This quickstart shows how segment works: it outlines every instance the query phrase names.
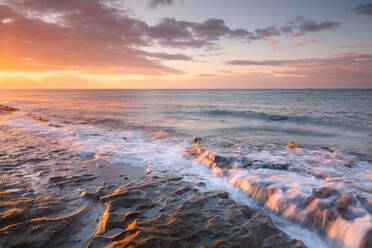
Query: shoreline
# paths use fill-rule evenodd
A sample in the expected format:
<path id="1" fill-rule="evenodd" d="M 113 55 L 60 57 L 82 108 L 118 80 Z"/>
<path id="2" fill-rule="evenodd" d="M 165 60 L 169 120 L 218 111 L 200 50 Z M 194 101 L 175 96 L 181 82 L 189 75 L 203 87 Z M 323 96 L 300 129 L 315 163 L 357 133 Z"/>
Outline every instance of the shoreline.
<path id="1" fill-rule="evenodd" d="M 18 133 L 8 133 L 0 128 L 0 139 L 7 139 L 8 145 L 18 144 L 19 139 L 23 141 L 22 146 L 15 146 L 18 150 L 13 149 L 12 154 L 6 155 L 0 153 L 0 171 L 10 178 L 16 178 L 18 182 L 4 181 L 0 182 L 0 214 L 1 218 L 0 235 L 0 247 L 102 247 L 101 245 L 114 245 L 118 242 L 139 246 L 170 247 L 177 244 L 186 247 L 202 246 L 207 247 L 223 247 L 240 246 L 248 242 L 259 247 L 265 247 L 283 243 L 283 247 L 305 247 L 301 241 L 292 240 L 274 225 L 270 217 L 231 200 L 227 192 L 207 189 L 205 184 L 201 182 L 196 184 L 184 181 L 183 177 L 173 174 L 154 172 L 146 175 L 145 168 L 123 163 L 110 163 L 106 160 L 88 156 L 79 157 L 71 154 L 61 147 L 58 142 L 51 137 L 39 137 Z M 40 153 L 37 147 L 47 148 Z"/>
<path id="2" fill-rule="evenodd" d="M 80 183 L 69 182 L 69 178 L 53 176 L 49 180 L 68 190 L 78 190 L 84 206 L 71 214 L 55 217 L 43 217 L 43 212 L 38 218 L 26 219 L 18 223 L 14 218 L 18 214 L 16 210 L 12 210 L 14 222 L 0 229 L 0 244 L 6 247 L 11 247 L 19 245 L 37 247 L 63 247 L 67 245 L 71 247 L 100 247 L 113 245 L 117 247 L 126 247 L 130 245 L 137 247 L 174 247 L 174 245 L 181 247 L 239 247 L 248 243 L 260 247 L 307 247 L 300 241 L 292 240 L 274 225 L 270 217 L 246 206 L 238 204 L 229 197 L 228 193 L 220 190 L 199 190 L 206 186 L 202 183 L 195 185 L 174 174 L 162 174 L 158 173 L 146 175 L 143 168 L 121 163 L 109 164 L 104 159 L 83 163 L 80 170 L 95 175 L 93 180 L 82 179 Z M 35 228 L 44 230 L 35 237 Z M 7 189 L 14 194 L 18 193 Z"/>
<path id="3" fill-rule="evenodd" d="M 0 217 L 3 223 L 0 227 L 0 245 L 11 246 L 24 245 L 38 247 L 67 245 L 71 247 L 110 245 L 125 240 L 132 244 L 139 245 L 140 239 L 129 236 L 133 229 L 141 236 L 149 234 L 149 240 L 159 240 L 159 246 L 174 241 L 162 236 L 156 238 L 159 231 L 157 219 L 160 215 L 165 221 L 173 216 L 183 216 L 177 210 L 192 200 L 206 199 L 214 204 L 188 206 L 188 210 L 199 213 L 200 218 L 208 218 L 211 205 L 220 216 L 228 215 L 228 210 L 234 212 L 235 219 L 251 221 L 251 217 L 245 218 L 239 210 L 243 204 L 252 215 L 260 213 L 260 217 L 254 218 L 254 222 L 266 221 L 275 232 L 286 245 L 314 246 L 309 240 L 314 236 L 317 243 L 329 247 L 338 246 L 345 241 L 352 247 L 368 247 L 370 240 L 368 212 L 356 228 L 361 227 L 357 241 L 342 237 L 354 227 L 351 220 L 359 218 L 357 214 L 359 203 L 370 213 L 372 205 L 361 195 L 357 198 L 336 185 L 323 187 L 323 179 L 342 173 L 361 173 L 368 170 L 366 162 L 349 160 L 329 147 L 312 148 L 299 146 L 292 142 L 287 147 L 248 142 L 245 150 L 239 150 L 240 157 L 213 152 L 217 144 L 210 142 L 212 149 L 208 150 L 207 144 L 197 137 L 190 148 L 186 142 L 179 144 L 158 137 L 156 131 L 152 140 L 151 133 L 144 135 L 128 132 L 121 133 L 114 129 L 100 129 L 86 122 L 76 124 L 67 120 L 58 120 L 44 113 L 38 115 L 21 111 L 13 114 L 17 109 L 1 105 L 0 114 L 9 115 L 4 120 L 13 118 L 18 123 L 0 125 L 0 168 L 4 177 L 12 179 L 0 184 Z M 229 236 L 243 225 L 245 229 L 255 228 L 248 223 L 236 222 L 225 219 L 219 221 L 216 227 L 229 223 L 228 232 L 219 236 L 224 238 L 229 246 L 239 246 Z M 282 225 L 286 220 L 291 228 L 304 228 L 305 232 L 315 232 L 303 238 Z M 303 166 L 298 158 L 309 156 L 313 159 L 320 159 L 318 163 L 310 162 L 309 167 Z M 258 247 L 265 246 L 261 239 L 272 239 L 269 234 L 251 243 Z M 294 187 L 299 178 L 311 186 L 307 188 Z M 162 210 L 161 206 L 169 204 L 168 198 L 178 203 L 170 209 Z M 334 157 L 334 169 L 321 166 Z M 233 140 L 224 140 L 222 145 L 228 147 L 238 144 Z M 201 233 L 207 230 L 206 223 L 199 223 L 197 227 Z M 163 227 L 169 234 L 181 226 Z M 235 188 L 246 201 L 241 201 L 230 187 Z M 202 237 L 197 235 L 193 242 L 202 246 Z M 143 192 L 135 200 L 124 196 Z M 111 208 L 117 198 L 124 206 Z M 327 240 L 327 231 L 331 225 L 333 236 Z M 33 128 L 25 130 L 21 123 L 27 123 Z M 191 229 L 194 221 L 183 223 Z M 127 214 L 131 215 L 131 223 L 124 219 Z M 292 241 L 289 237 L 301 239 L 303 242 Z M 263 156 L 269 150 L 269 161 Z M 253 209 L 248 199 L 255 201 Z M 152 223 L 144 229 L 143 223 Z M 115 159 L 115 155 L 121 155 L 120 159 Z M 286 181 L 286 185 L 281 185 L 281 181 Z M 261 235 L 253 234 L 254 239 Z M 177 177 L 169 173 L 178 173 Z M 282 223 L 279 216 L 284 216 Z M 218 180 L 210 178 L 211 174 Z M 117 163 L 113 161 L 129 161 Z M 346 228 L 338 230 L 346 224 Z M 208 247 L 214 247 L 211 242 Z M 243 236 L 248 239 L 253 237 Z"/>

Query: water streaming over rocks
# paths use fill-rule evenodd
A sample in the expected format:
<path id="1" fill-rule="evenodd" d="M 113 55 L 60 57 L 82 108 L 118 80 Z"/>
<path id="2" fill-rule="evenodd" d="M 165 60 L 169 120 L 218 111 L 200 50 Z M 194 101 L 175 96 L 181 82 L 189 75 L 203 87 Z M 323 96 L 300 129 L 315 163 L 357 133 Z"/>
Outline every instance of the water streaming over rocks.
<path id="1" fill-rule="evenodd" d="M 282 161 L 275 161 L 235 159 L 214 155 L 207 147 L 200 138 L 196 138 L 190 148 L 186 148 L 184 152 L 210 168 L 217 176 L 222 177 L 245 192 L 272 211 L 298 222 L 302 225 L 314 228 L 321 234 L 325 234 L 334 239 L 335 243 L 352 247 L 366 247 L 371 241 L 372 220 L 371 209 L 372 170 L 369 163 L 359 163 L 353 164 L 353 160 L 347 160 L 340 156 L 336 159 L 338 163 L 332 163 L 333 168 L 315 168 L 314 161 L 293 161 L 286 160 Z M 297 153 L 296 155 L 308 156 L 308 152 L 291 141 L 286 147 L 286 150 L 280 151 L 283 155 L 290 153 Z M 332 158 L 330 151 L 317 151 L 319 160 Z"/>

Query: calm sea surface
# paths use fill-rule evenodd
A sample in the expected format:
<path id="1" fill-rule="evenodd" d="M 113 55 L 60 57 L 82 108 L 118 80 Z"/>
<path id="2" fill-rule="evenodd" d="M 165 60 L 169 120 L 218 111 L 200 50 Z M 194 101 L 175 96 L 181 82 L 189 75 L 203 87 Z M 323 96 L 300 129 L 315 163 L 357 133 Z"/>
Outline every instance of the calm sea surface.
<path id="1" fill-rule="evenodd" d="M 42 114 L 51 119 L 80 122 L 84 122 L 105 128 L 162 131 L 167 132 L 171 136 L 189 139 L 196 137 L 221 140 L 234 138 L 244 141 L 257 141 L 266 143 L 285 144 L 292 140 L 302 146 L 326 146 L 339 148 L 345 151 L 358 154 L 367 159 L 372 160 L 372 90 L 70 90 L 66 91 L 58 90 L 0 91 L 0 102 L 10 102 L 12 106 L 19 106 L 22 110 Z"/>

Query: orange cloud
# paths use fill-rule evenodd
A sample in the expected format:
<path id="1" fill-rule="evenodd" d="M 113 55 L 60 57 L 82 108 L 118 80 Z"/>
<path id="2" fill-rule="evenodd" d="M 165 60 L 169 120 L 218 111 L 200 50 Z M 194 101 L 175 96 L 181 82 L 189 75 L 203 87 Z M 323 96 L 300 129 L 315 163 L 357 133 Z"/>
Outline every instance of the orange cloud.
<path id="1" fill-rule="evenodd" d="M 292 46 L 293 47 L 299 47 L 304 46 L 311 43 L 316 43 L 320 42 L 317 40 L 311 39 L 308 39 L 304 40 L 300 42 L 295 42 L 297 43 Z"/>

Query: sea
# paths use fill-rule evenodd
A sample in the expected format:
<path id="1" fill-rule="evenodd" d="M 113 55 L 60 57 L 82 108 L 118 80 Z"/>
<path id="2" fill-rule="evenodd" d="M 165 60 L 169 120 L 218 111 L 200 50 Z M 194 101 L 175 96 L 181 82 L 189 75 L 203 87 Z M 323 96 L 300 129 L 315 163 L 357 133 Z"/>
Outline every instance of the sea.
<path id="1" fill-rule="evenodd" d="M 207 188 L 226 190 L 234 200 L 263 212 L 272 218 L 276 226 L 293 238 L 301 240 L 309 247 L 360 247 L 372 238 L 372 90 L 238 90 L 0 90 L 0 104 L 20 110 L 10 113 L 0 113 L 0 166 L 4 168 L 17 164 L 17 170 L 3 170 L 0 176 L 1 183 L 7 186 L 8 193 L 23 191 L 30 187 L 42 197 L 58 194 L 47 186 L 42 173 L 38 173 L 35 163 L 44 162 L 43 166 L 52 172 L 58 167 L 78 173 L 80 160 L 95 159 L 112 163 L 123 163 L 146 169 L 150 173 L 173 173 L 181 175 L 190 182 L 204 182 Z M 199 154 L 185 155 L 185 150 L 193 146 L 199 148 Z M 71 210 L 80 204 L 71 201 Z M 204 159 L 208 153 L 208 162 Z M 287 146 L 292 141 L 295 145 Z"/>

